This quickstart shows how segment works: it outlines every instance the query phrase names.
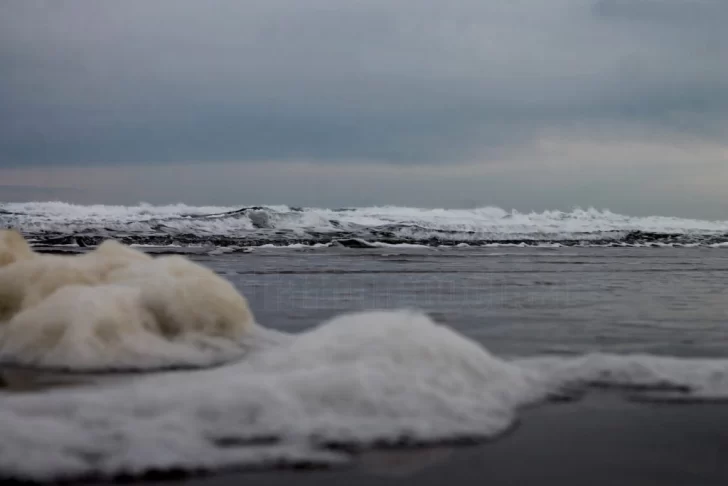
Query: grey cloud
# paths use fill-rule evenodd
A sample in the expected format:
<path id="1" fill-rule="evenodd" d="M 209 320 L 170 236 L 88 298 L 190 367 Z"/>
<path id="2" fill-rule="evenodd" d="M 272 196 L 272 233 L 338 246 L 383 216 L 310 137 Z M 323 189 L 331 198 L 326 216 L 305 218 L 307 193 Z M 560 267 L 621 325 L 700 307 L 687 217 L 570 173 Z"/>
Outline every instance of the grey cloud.
<path id="1" fill-rule="evenodd" d="M 708 138 L 725 136 L 728 117 L 728 50 L 723 26 L 728 17 L 724 2 L 653 0 L 571 0 L 507 2 L 464 0 L 446 3 L 429 0 L 346 2 L 332 0 L 146 1 L 102 2 L 25 0 L 0 3 L 0 114 L 0 166 L 227 161 L 295 159 L 337 162 L 371 160 L 392 163 L 443 163 L 470 160 L 515 149 L 547 129 L 634 124 L 668 137 L 677 131 Z"/>
<path id="2" fill-rule="evenodd" d="M 41 187 L 14 185 L 0 185 L 0 202 L 24 202 L 35 201 L 41 199 L 45 200 L 64 199 L 77 199 L 84 196 L 87 192 L 83 190 L 74 188 Z"/>
<path id="3" fill-rule="evenodd" d="M 640 22 L 647 22 L 669 26 L 689 28 L 696 28 L 704 31 L 706 28 L 723 29 L 721 16 L 728 15 L 728 4 L 720 0 L 598 0 L 593 7 L 596 13 L 605 16 Z"/>

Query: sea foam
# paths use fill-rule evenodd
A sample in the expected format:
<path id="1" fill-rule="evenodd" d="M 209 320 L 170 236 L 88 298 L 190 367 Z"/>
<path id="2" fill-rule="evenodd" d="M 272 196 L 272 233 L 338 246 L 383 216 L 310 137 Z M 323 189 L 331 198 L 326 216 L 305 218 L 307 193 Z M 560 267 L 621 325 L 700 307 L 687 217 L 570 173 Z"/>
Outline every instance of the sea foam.
<path id="1" fill-rule="evenodd" d="M 220 362 L 242 354 L 241 341 L 255 321 L 245 299 L 232 284 L 212 271 L 181 256 L 167 256 L 155 258 L 112 241 L 106 242 L 93 251 L 82 255 L 64 256 L 35 254 L 15 232 L 0 231 L 0 255 L 11 255 L 6 265 L 0 267 L 0 363 L 7 365 L 26 365 L 88 371 L 113 368 L 132 369 L 201 365 Z"/>
<path id="2" fill-rule="evenodd" d="M 298 336 L 267 335 L 265 330 L 258 330 L 266 344 L 237 363 L 211 370 L 143 375 L 112 383 L 100 381 L 93 386 L 51 390 L 41 394 L 17 395 L 5 392 L 0 407 L 0 471 L 19 478 L 48 479 L 89 474 L 111 475 L 172 468 L 190 470 L 302 461 L 338 463 L 343 457 L 321 448 L 328 443 L 366 444 L 406 440 L 426 442 L 474 436 L 489 437 L 503 432 L 512 424 L 518 406 L 541 398 L 545 391 L 536 373 L 492 357 L 485 349 L 421 314 L 403 311 L 362 313 L 338 317 Z M 275 438 L 276 444 L 260 444 L 260 440 Z"/>

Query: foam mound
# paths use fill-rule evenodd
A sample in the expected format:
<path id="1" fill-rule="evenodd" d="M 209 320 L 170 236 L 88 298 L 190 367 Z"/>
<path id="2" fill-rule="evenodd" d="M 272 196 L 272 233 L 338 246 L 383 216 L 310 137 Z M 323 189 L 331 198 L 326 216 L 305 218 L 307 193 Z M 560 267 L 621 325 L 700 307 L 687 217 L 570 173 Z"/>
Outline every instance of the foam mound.
<path id="1" fill-rule="evenodd" d="M 34 253 L 20 235 L 11 231 L 0 232 L 0 257 L 7 263 L 0 267 L 0 363 L 84 371 L 209 365 L 231 359 L 241 353 L 241 340 L 255 323 L 245 298 L 237 292 L 233 285 L 210 270 L 180 256 L 153 257 L 109 239 L 92 252 L 73 256 L 43 255 Z"/>
<path id="2" fill-rule="evenodd" d="M 299 335 L 268 335 L 266 330 L 253 331 L 253 336 L 266 342 L 258 351 L 233 364 L 212 369 L 139 375 L 134 380 L 73 389 L 59 389 L 41 394 L 3 396 L 0 408 L 0 470 L 17 478 L 52 479 L 95 473 L 100 475 L 135 474 L 154 469 L 193 470 L 306 462 L 338 464 L 346 457 L 322 447 L 329 444 L 359 444 L 438 441 L 468 436 L 490 437 L 504 432 L 514 421 L 518 406 L 542 397 L 544 390 L 536 374 L 500 360 L 472 341 L 416 312 L 370 312 L 341 316 Z"/>

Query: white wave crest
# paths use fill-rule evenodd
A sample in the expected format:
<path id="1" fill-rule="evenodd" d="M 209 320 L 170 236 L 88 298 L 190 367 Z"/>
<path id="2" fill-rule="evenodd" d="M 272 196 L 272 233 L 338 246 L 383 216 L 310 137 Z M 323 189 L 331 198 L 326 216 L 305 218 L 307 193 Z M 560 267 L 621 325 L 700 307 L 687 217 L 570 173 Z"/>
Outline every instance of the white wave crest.
<path id="1" fill-rule="evenodd" d="M 638 231 L 675 234 L 720 234 L 728 232 L 728 221 L 711 221 L 659 216 L 637 217 L 617 214 L 608 210 L 578 209 L 569 212 L 549 211 L 525 213 L 493 207 L 473 209 L 429 209 L 387 206 L 339 210 L 320 208 L 292 208 L 285 206 L 265 206 L 242 211 L 237 207 L 195 207 L 182 204 L 161 206 L 142 204 L 134 206 L 75 205 L 57 202 L 0 203 L 0 222 L 30 234 L 43 231 L 67 234 L 82 231 L 93 231 L 189 233 L 199 235 L 247 236 L 263 228 L 283 230 L 303 234 L 310 231 L 322 232 L 359 231 L 392 227 L 393 235 L 402 238 L 426 238 L 429 231 L 443 239 L 448 239 L 447 232 L 453 234 L 452 239 L 505 238 L 555 239 L 564 238 L 596 238 L 606 233 Z"/>

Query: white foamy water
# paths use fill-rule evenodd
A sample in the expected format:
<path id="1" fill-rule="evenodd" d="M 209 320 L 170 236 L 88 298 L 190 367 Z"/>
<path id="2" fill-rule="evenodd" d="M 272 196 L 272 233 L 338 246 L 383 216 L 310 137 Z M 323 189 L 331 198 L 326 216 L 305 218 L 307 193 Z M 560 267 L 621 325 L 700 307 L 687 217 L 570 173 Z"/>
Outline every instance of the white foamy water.
<path id="1" fill-rule="evenodd" d="M 213 370 L 150 376 L 83 389 L 55 390 L 40 394 L 3 396 L 0 408 L 0 470 L 17 476 L 44 479 L 95 472 L 110 474 L 145 471 L 151 468 L 213 468 L 295 458 L 319 461 L 326 457 L 317 447 L 323 442 L 365 443 L 375 441 L 395 441 L 403 437 L 427 441 L 477 434 L 487 436 L 501 433 L 513 422 L 516 406 L 539 398 L 545 392 L 533 373 L 495 358 L 478 345 L 416 313 L 382 312 L 341 317 L 300 335 L 267 339 L 267 345 L 241 362 Z M 275 445 L 243 445 L 251 440 L 278 437 L 281 442 Z M 329 461 L 342 459 L 329 453 Z"/>
<path id="2" fill-rule="evenodd" d="M 248 207 L 198 207 L 181 204 L 161 206 L 142 204 L 134 206 L 75 205 L 57 202 L 0 203 L 0 226 L 15 227 L 29 234 L 44 232 L 71 234 L 77 232 L 190 234 L 201 236 L 247 237 L 253 235 L 265 235 L 265 231 L 273 229 L 304 237 L 319 234 L 355 233 L 366 237 L 370 232 L 387 231 L 390 239 L 424 239 L 435 236 L 441 240 L 461 240 L 525 238 L 530 240 L 599 239 L 616 233 L 636 231 L 684 235 L 712 235 L 728 233 L 728 221 L 710 221 L 658 216 L 634 217 L 596 209 L 575 209 L 569 212 L 549 211 L 524 213 L 493 207 L 473 209 L 429 209 L 389 206 L 345 209 L 293 208 L 282 206 Z"/>
<path id="3" fill-rule="evenodd" d="M 680 385 L 695 388 L 698 397 L 725 396 L 728 391 L 728 360 L 694 360 L 640 356 L 593 355 L 571 358 L 546 357 L 507 361 L 494 356 L 478 344 L 420 314 L 404 310 L 343 315 L 301 334 L 291 335 L 258 328 L 252 336 L 256 350 L 238 362 L 210 370 L 115 377 L 83 387 L 54 389 L 32 394 L 3 393 L 0 402 L 0 471 L 14 477 L 46 480 L 90 474 L 113 475 L 123 473 L 137 474 L 154 469 L 212 470 L 224 467 L 260 466 L 306 462 L 335 465 L 345 462 L 348 456 L 320 448 L 325 443 L 365 444 L 403 440 L 431 442 L 474 436 L 493 437 L 505 431 L 517 417 L 520 406 L 541 400 L 564 385 L 595 382 L 602 384 L 652 386 Z"/>

